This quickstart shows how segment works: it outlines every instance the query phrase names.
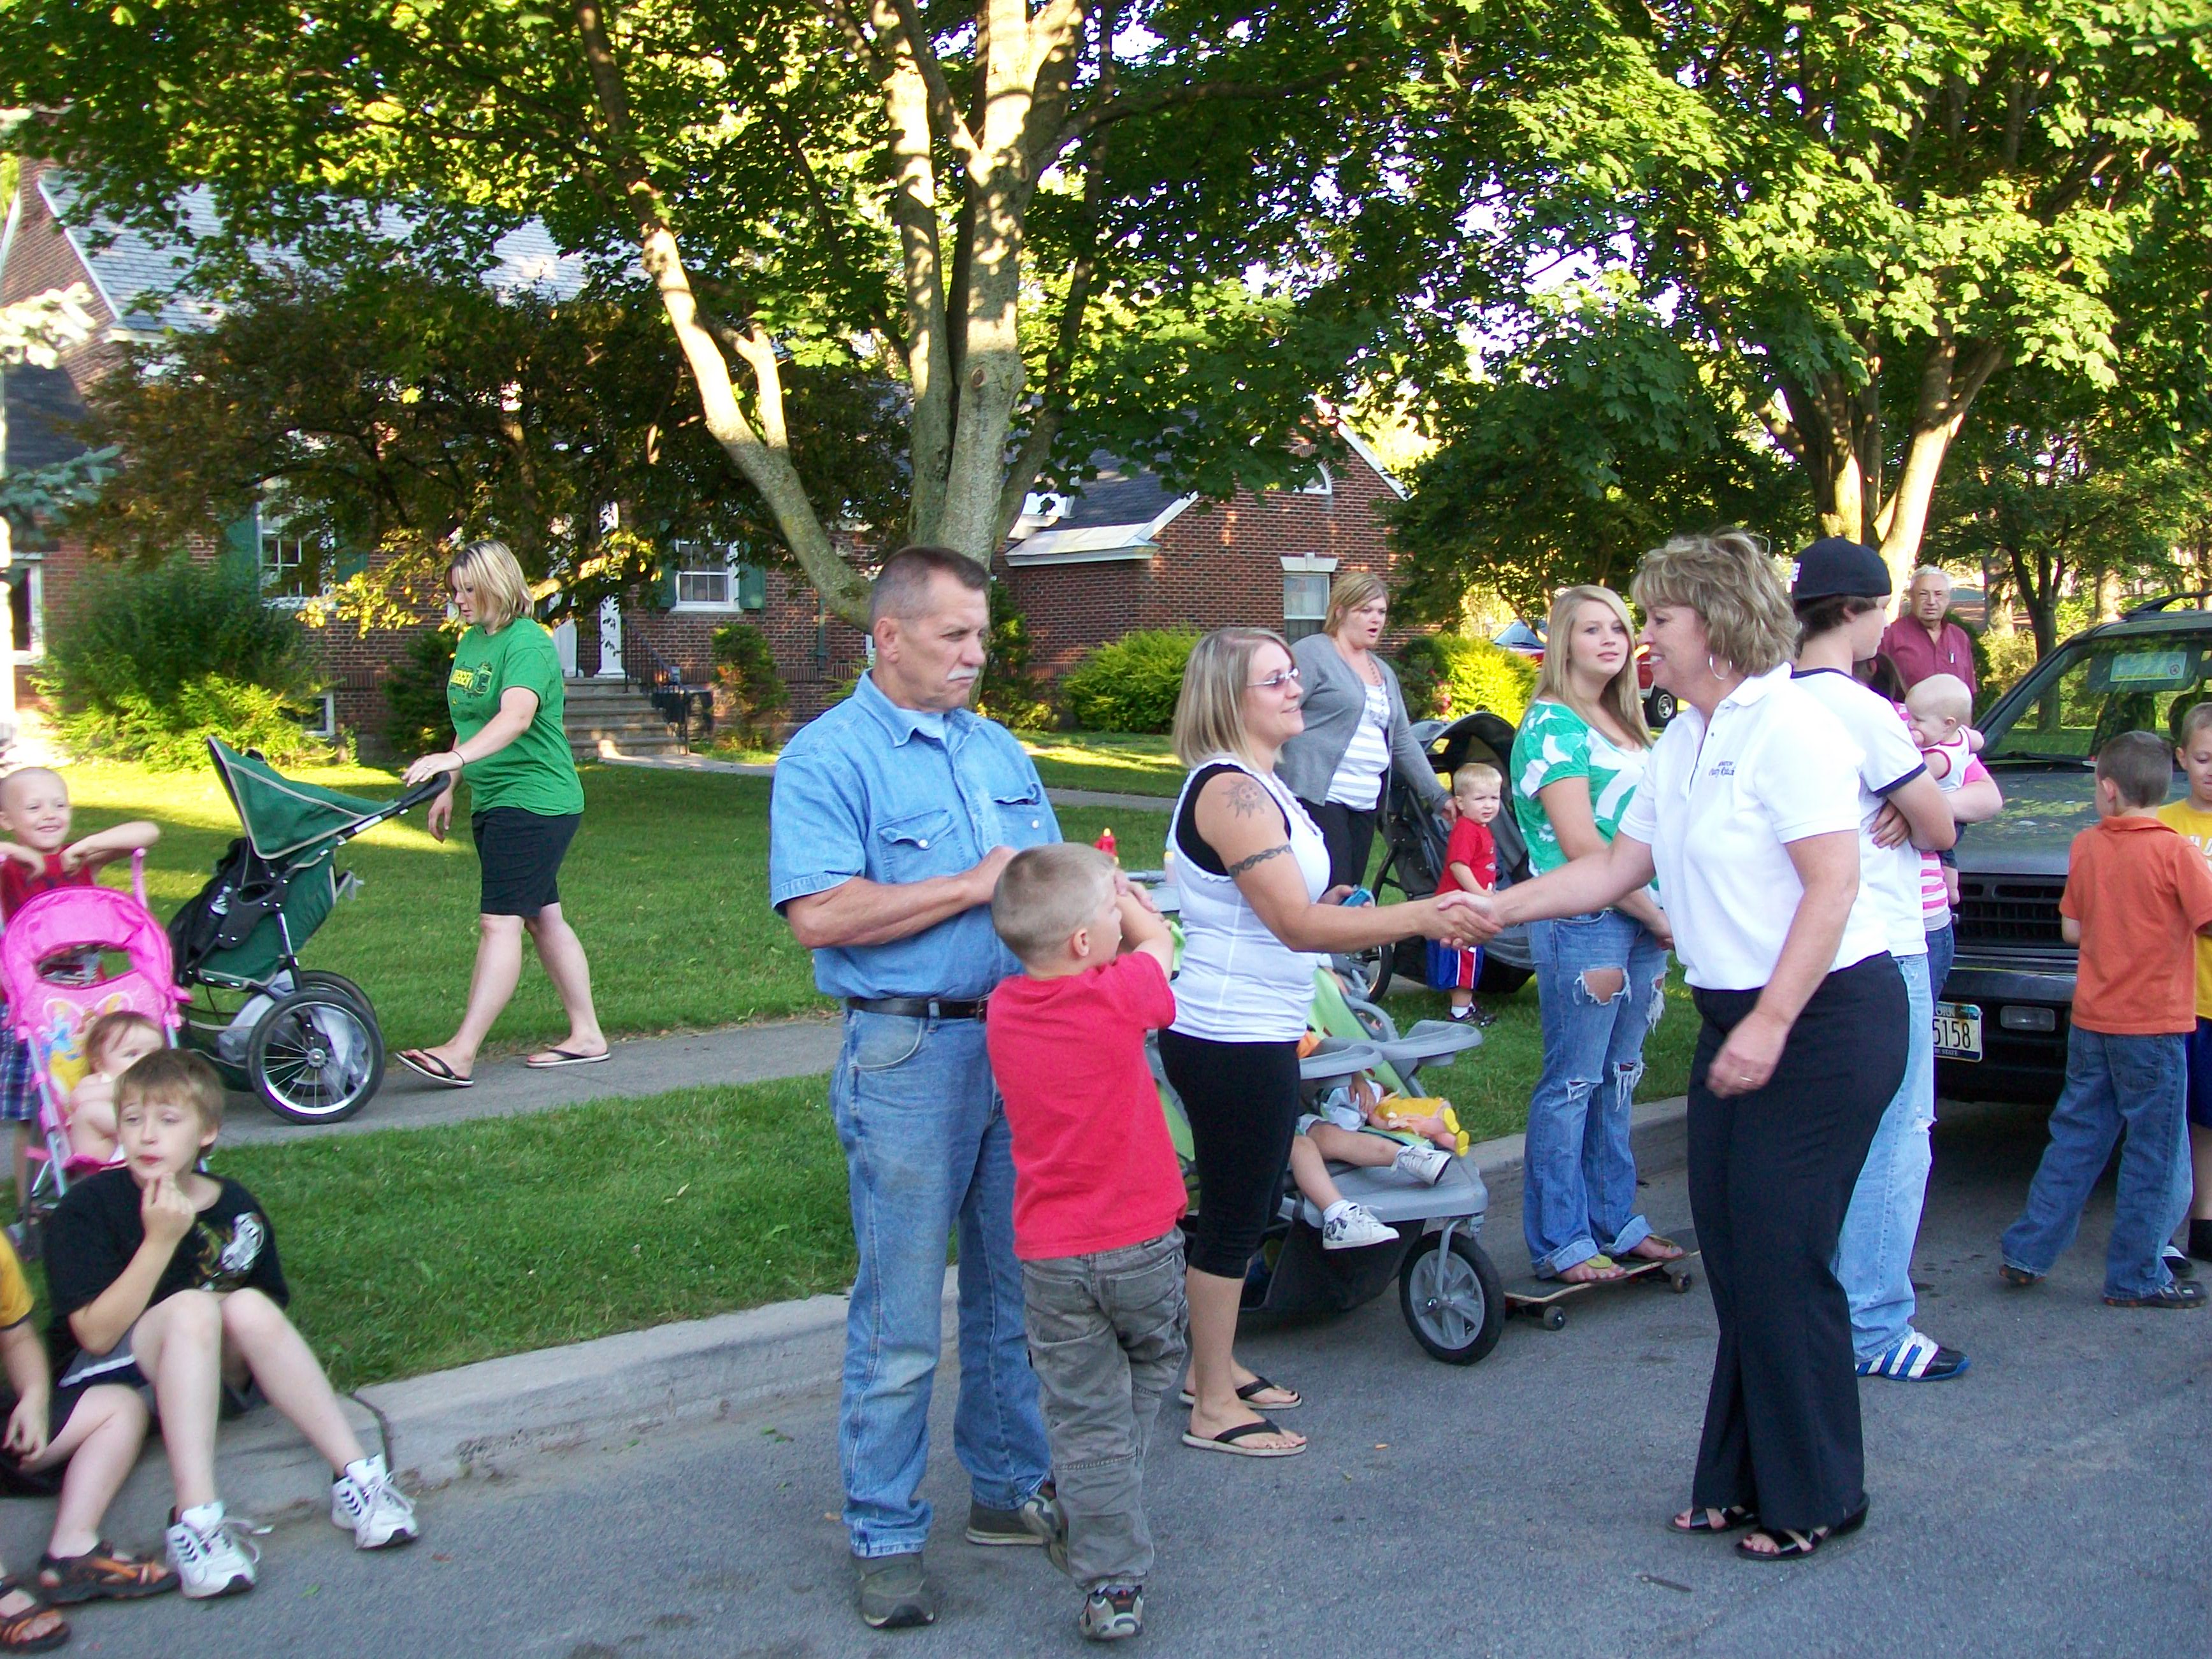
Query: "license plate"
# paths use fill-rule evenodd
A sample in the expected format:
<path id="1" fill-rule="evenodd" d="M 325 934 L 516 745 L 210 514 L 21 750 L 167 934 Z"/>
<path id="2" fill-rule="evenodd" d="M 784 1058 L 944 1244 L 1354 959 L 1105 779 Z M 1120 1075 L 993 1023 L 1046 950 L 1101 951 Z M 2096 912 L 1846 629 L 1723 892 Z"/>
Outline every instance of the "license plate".
<path id="1" fill-rule="evenodd" d="M 1977 1006 L 1939 1001 L 1933 1009 L 1935 1052 L 1939 1057 L 1978 1062 L 1984 1058 L 1981 1011 Z"/>

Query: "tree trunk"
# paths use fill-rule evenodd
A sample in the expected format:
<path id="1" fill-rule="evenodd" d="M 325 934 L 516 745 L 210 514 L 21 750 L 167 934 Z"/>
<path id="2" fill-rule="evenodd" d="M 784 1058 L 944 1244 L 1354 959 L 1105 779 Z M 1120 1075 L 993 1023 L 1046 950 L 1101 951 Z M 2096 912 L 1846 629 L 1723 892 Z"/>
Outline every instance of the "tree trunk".
<path id="1" fill-rule="evenodd" d="M 1930 501 L 1949 447 L 1956 437 L 1976 395 L 2002 360 L 2002 352 L 1991 345 L 1971 344 L 1963 349 L 1948 335 L 1932 341 L 1922 366 L 1911 434 L 1895 489 L 1876 523 L 1883 556 L 1900 592 L 1905 590 L 1919 560 Z"/>

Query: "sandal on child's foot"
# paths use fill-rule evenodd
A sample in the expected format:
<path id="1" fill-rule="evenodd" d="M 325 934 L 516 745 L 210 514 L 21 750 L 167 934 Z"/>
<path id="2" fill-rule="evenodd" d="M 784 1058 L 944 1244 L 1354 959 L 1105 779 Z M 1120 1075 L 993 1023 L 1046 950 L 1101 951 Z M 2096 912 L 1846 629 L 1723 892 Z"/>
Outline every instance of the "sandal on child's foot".
<path id="1" fill-rule="evenodd" d="M 1723 1534 L 1757 1522 L 1757 1513 L 1747 1505 L 1731 1505 L 1719 1508 L 1710 1506 L 1694 1509 L 1675 1515 L 1668 1522 L 1669 1530 L 1684 1534 Z"/>
<path id="2" fill-rule="evenodd" d="M 58 1611 L 38 1597 L 29 1587 L 11 1577 L 0 1577 L 0 1654 L 45 1652 L 59 1647 L 70 1640 L 70 1628 Z M 25 1597 L 29 1605 L 12 1613 L 4 1610 L 5 1601 L 18 1594 Z"/>
<path id="3" fill-rule="evenodd" d="M 1806 1533 L 1784 1528 L 1758 1531 L 1735 1545 L 1736 1553 L 1747 1559 L 1765 1562 L 1796 1561 L 1810 1558 L 1827 1542 L 1856 1531 L 1867 1519 L 1868 1509 L 1864 1504 L 1855 1514 L 1831 1527 L 1818 1528 Z M 1764 1537 L 1775 1547 L 1763 1550 L 1753 1547 L 1753 1540 Z"/>
<path id="4" fill-rule="evenodd" d="M 137 1557 L 101 1540 L 86 1553 L 65 1557 L 43 1554 L 38 1575 L 38 1593 L 54 1604 L 75 1604 L 98 1599 L 137 1599 L 173 1592 L 179 1587 L 179 1575 L 161 1561 Z"/>

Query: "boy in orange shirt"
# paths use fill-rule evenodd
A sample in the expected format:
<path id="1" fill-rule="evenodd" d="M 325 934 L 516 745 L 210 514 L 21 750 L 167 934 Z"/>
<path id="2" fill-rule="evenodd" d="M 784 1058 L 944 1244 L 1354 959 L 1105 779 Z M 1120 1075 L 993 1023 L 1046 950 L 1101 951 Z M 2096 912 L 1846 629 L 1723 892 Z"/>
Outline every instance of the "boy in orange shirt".
<path id="1" fill-rule="evenodd" d="M 2186 1254 L 2198 1260 L 2212 1261 L 2212 939 L 2200 939 L 2197 946 L 2196 1029 L 2188 1040 L 2186 1113 L 2194 1194 L 2189 1213 Z M 2190 707 L 2180 725 L 2176 757 L 2189 781 L 2185 797 L 2160 809 L 2159 817 L 2212 860 L 2212 701 Z"/>
<path id="2" fill-rule="evenodd" d="M 2081 946 L 2064 1090 L 2050 1121 L 2050 1138 L 2021 1218 L 2002 1236 L 2001 1275 L 2009 1285 L 2030 1285 L 2043 1279 L 2078 1231 L 2082 1206 L 2124 1128 L 2116 1211 L 2108 1249 L 2104 1297 L 2108 1305 L 2182 1309 L 2203 1305 L 2203 1286 L 2173 1279 L 2161 1249 L 2190 1206 L 2190 1172 L 2184 1150 L 2185 1041 L 2194 1027 L 2194 945 L 2197 934 L 2212 932 L 2212 874 L 2203 855 L 2156 817 L 2171 784 L 2172 763 L 2167 746 L 2148 732 L 2130 732 L 2108 740 L 2096 759 L 2097 824 L 2075 838 L 2061 910 L 2064 938 Z"/>

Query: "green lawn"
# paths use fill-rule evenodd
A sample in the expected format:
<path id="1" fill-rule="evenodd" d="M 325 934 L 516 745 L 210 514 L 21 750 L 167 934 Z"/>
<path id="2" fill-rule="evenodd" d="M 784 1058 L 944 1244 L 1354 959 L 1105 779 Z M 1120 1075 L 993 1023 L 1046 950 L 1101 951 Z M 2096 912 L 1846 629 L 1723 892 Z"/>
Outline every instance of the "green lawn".
<path id="1" fill-rule="evenodd" d="M 1028 732 L 1019 734 L 1047 787 L 1175 797 L 1188 771 L 1174 755 L 1168 737 L 1147 734 Z"/>
<path id="2" fill-rule="evenodd" d="M 610 1033 L 636 1036 L 827 1010 L 812 988 L 810 960 L 765 903 L 769 780 L 622 767 L 586 769 L 587 811 L 562 873 L 563 907 L 590 951 L 599 1011 Z M 374 830 L 343 851 L 339 864 L 362 877 L 363 891 L 337 908 L 304 953 L 307 964 L 347 975 L 368 990 L 392 1048 L 434 1042 L 449 1034 L 465 995 L 474 946 L 478 872 L 465 828 L 441 847 L 426 835 L 419 813 Z M 96 763 L 68 769 L 80 833 L 131 817 L 155 819 L 165 833 L 149 865 L 149 896 L 162 916 L 199 888 L 238 825 L 212 770 L 156 775 L 135 767 Z M 1165 815 L 1070 807 L 1059 814 L 1066 834 L 1090 841 L 1110 823 L 1131 868 L 1158 866 Z M 531 964 L 494 1042 L 509 1048 L 559 1036 L 566 1027 L 547 980 Z M 302 769 L 301 778 L 368 796 L 396 793 L 394 775 L 354 766 Z M 128 866 L 117 866 L 108 879 L 126 882 Z"/>

